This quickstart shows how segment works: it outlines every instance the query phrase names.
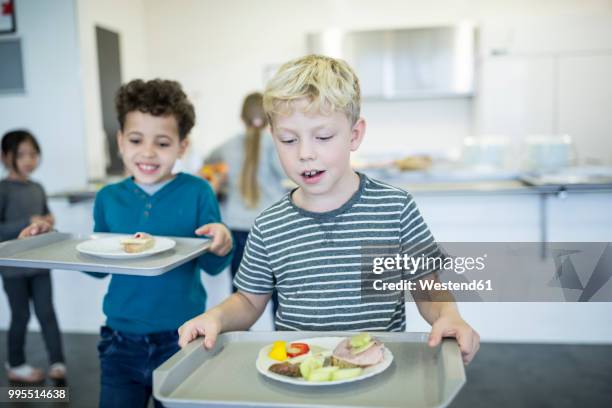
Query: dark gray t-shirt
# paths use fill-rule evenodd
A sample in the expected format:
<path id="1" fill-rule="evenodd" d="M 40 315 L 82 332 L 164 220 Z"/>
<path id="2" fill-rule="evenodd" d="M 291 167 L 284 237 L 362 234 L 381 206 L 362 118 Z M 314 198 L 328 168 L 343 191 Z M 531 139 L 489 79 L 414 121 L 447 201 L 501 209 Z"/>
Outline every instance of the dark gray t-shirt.
<path id="1" fill-rule="evenodd" d="M 381 247 L 395 249 L 395 253 L 417 257 L 421 255 L 435 257 L 442 256 L 442 252 L 421 215 L 412 196 L 405 191 L 360 174 L 360 188 L 341 208 L 323 213 L 310 212 L 296 206 L 289 194 L 258 216 L 248 238 L 243 258 L 233 283 L 240 291 L 256 294 L 268 294 L 277 289 L 279 305 L 275 318 L 277 330 L 327 331 L 331 330 L 372 331 L 404 331 L 406 327 L 405 294 L 399 291 L 382 294 L 373 301 L 362 297 L 362 276 L 365 251 Z M 420 269 L 411 280 L 435 271 Z"/>
<path id="2" fill-rule="evenodd" d="M 23 181 L 4 179 L 0 181 L 0 241 L 11 240 L 17 238 L 21 230 L 29 225 L 31 217 L 35 215 L 45 215 L 49 214 L 45 192 L 43 188 L 40 184 L 33 181 Z M 31 275 L 45 271 L 40 269 L 12 268 L 2 267 L 2 276 L 7 277 Z"/>

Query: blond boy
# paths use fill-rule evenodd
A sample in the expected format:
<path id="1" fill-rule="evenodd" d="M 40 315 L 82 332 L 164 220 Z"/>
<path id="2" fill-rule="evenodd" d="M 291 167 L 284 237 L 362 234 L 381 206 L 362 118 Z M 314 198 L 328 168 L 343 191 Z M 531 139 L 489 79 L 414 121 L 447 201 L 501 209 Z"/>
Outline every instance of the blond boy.
<path id="1" fill-rule="evenodd" d="M 403 254 L 415 247 L 420 251 L 408 255 L 430 254 L 440 251 L 409 193 L 355 172 L 350 165 L 350 154 L 358 149 L 365 135 L 366 123 L 360 116 L 360 91 L 358 78 L 344 61 L 313 55 L 285 63 L 270 81 L 264 95 L 264 107 L 270 120 L 275 145 L 285 173 L 299 186 L 260 215 L 251 230 L 242 262 L 234 283 L 239 290 L 218 306 L 181 325 L 179 343 L 182 347 L 200 335 L 205 335 L 205 347 L 212 348 L 220 332 L 248 329 L 261 316 L 274 288 L 278 290 L 279 308 L 274 319 L 279 330 L 299 330 L 404 331 L 406 326 L 405 301 L 403 294 L 389 301 L 369 301 L 362 297 L 362 248 L 373 245 L 396 245 Z M 415 298 L 420 314 L 432 325 L 429 346 L 437 346 L 443 337 L 456 337 L 465 362 L 469 363 L 479 347 L 479 336 L 461 317 L 448 293 L 422 293 Z M 420 279 L 436 279 L 433 271 L 423 271 Z"/>

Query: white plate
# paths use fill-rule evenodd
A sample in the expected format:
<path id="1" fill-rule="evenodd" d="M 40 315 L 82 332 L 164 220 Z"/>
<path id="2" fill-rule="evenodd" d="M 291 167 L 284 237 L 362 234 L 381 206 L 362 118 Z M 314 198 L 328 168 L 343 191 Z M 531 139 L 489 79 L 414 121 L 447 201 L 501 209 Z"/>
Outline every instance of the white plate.
<path id="1" fill-rule="evenodd" d="M 120 242 L 122 239 L 134 237 L 127 235 L 125 236 L 118 236 L 105 238 L 93 239 L 78 244 L 76 248 L 80 253 L 104 258 L 117 259 L 130 259 L 150 256 L 174 248 L 176 244 L 174 240 L 163 237 L 154 237 L 155 241 L 153 247 L 142 252 L 134 253 L 128 253 L 123 250 Z"/>
<path id="2" fill-rule="evenodd" d="M 317 386 L 334 385 L 358 381 L 380 374 L 390 366 L 393 360 L 393 355 L 385 346 L 382 361 L 376 365 L 365 368 L 360 376 L 349 379 L 336 381 L 314 382 L 307 381 L 301 377 L 297 378 L 280 375 L 269 371 L 271 365 L 280 362 L 270 358 L 268 355 L 273 345 L 269 344 L 260 350 L 256 363 L 257 370 L 263 375 L 269 378 L 279 381 L 292 384 L 308 386 Z M 335 348 L 346 337 L 320 337 L 293 341 L 289 343 L 299 342 L 306 343 L 311 347 L 316 346 L 329 351 L 330 355 Z"/>

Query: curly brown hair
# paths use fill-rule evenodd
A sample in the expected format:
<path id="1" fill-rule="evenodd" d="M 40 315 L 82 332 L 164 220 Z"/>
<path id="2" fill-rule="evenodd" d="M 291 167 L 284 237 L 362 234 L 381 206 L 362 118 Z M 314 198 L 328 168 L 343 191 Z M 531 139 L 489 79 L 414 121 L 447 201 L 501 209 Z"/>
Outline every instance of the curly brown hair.
<path id="1" fill-rule="evenodd" d="M 195 124 L 195 113 L 193 105 L 188 99 L 179 82 L 169 80 L 155 79 L 146 82 L 140 79 L 136 79 L 120 87 L 115 98 L 115 102 L 119 123 L 122 130 L 124 126 L 126 117 L 129 112 L 138 111 L 156 116 L 160 116 L 173 115 L 177 121 L 180 141 L 185 139 Z"/>

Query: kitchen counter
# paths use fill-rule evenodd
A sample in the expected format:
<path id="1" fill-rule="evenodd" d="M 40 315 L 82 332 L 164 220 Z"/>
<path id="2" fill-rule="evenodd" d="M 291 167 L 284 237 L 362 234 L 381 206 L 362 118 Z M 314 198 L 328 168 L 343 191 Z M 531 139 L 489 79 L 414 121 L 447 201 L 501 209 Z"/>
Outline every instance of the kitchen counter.
<path id="1" fill-rule="evenodd" d="M 492 173 L 482 173 L 466 170 L 423 171 L 405 172 L 391 172 L 380 169 L 373 169 L 363 171 L 371 177 L 404 189 L 414 194 L 435 195 L 446 194 L 459 195 L 506 194 L 563 194 L 567 192 L 612 192 L 612 178 L 609 182 L 593 183 L 584 182 L 578 183 L 556 183 L 537 185 L 537 179 L 525 177 L 519 173 L 504 171 Z M 121 178 L 108 178 L 110 179 L 92 181 L 89 185 L 81 190 L 66 191 L 49 194 L 50 199 L 67 199 L 70 204 L 94 199 L 97 191 L 107 184 L 117 182 Z M 284 185 L 289 189 L 296 186 L 288 179 Z"/>
<path id="2" fill-rule="evenodd" d="M 53 193 L 48 195 L 48 199 L 65 199 L 71 204 L 73 204 L 85 201 L 90 201 L 94 199 L 97 192 L 97 190 L 89 190 L 85 189 L 83 190 L 69 191 Z"/>
<path id="3" fill-rule="evenodd" d="M 48 194 L 48 199 L 66 199 L 71 204 L 93 200 L 96 194 L 100 189 L 109 184 L 116 183 L 124 179 L 124 176 L 110 176 L 104 179 L 95 179 L 89 180 L 87 186 L 81 189 L 75 190 L 61 191 Z"/>
<path id="4" fill-rule="evenodd" d="M 568 184 L 553 184 L 538 186 L 528 185 L 520 180 L 502 180 L 498 181 L 453 182 L 444 182 L 410 183 L 406 184 L 390 183 L 406 190 L 414 194 L 448 195 L 449 194 L 456 195 L 503 194 L 544 194 L 565 195 L 571 193 L 607 193 L 612 192 L 612 184 L 598 184 L 600 183 L 574 185 Z"/>
<path id="5" fill-rule="evenodd" d="M 390 184 L 396 185 L 414 194 L 487 194 L 491 193 L 500 194 L 539 194 L 538 190 L 530 187 L 518 180 L 502 180 L 498 181 L 482 181 L 442 182 L 403 183 L 401 184 L 390 182 Z"/>
<path id="6" fill-rule="evenodd" d="M 481 172 L 464 169 L 449 169 L 430 171 L 422 171 L 402 172 L 379 169 L 373 169 L 364 171 L 371 177 L 404 189 L 412 193 L 420 195 L 471 195 L 494 194 L 566 194 L 570 192 L 581 192 L 585 193 L 598 192 L 612 192 L 612 177 L 606 178 L 593 178 L 592 182 L 585 178 L 573 183 L 570 177 L 567 182 L 559 181 L 553 183 L 543 182 L 537 177 L 510 171 Z"/>

